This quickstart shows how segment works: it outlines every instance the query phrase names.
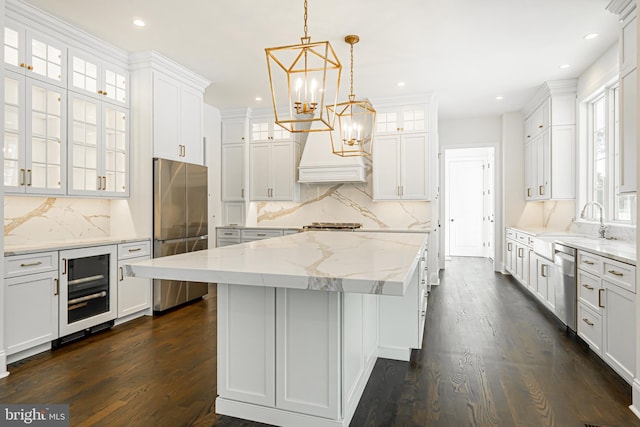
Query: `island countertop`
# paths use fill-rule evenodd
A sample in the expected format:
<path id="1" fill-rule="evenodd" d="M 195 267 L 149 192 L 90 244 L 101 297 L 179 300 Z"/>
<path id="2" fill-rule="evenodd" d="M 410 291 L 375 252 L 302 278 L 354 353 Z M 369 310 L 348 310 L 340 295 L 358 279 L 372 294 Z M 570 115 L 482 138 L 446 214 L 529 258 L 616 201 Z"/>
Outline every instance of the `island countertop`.
<path id="1" fill-rule="evenodd" d="M 384 233 L 315 231 L 217 248 L 159 258 L 126 265 L 126 275 L 162 279 L 223 283 L 284 288 L 403 296 L 419 261 L 419 255 L 427 237 L 427 233 Z"/>

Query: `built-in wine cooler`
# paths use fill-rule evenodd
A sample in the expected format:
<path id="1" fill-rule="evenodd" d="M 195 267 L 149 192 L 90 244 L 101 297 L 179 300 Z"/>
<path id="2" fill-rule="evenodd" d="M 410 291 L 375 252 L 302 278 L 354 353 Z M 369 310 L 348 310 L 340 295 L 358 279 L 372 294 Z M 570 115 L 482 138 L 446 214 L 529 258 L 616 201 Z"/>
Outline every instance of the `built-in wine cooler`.
<path id="1" fill-rule="evenodd" d="M 68 336 L 72 339 L 90 332 L 112 326 L 117 313 L 117 302 L 116 287 L 112 285 L 118 282 L 115 279 L 117 272 L 117 254 L 114 246 L 100 247 L 61 251 L 60 256 L 60 312 L 59 333 L 60 337 Z"/>

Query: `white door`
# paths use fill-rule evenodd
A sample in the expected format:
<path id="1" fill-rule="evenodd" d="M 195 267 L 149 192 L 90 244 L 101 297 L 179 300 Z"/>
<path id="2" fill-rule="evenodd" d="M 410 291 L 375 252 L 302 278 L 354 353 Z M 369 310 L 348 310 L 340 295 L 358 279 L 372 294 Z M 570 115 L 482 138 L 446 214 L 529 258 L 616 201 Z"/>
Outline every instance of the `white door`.
<path id="1" fill-rule="evenodd" d="M 483 160 L 479 159 L 453 159 L 447 162 L 447 224 L 449 228 L 449 249 L 448 253 L 452 256 L 484 256 L 483 237 L 484 233 L 483 222 L 483 185 L 484 181 Z"/>

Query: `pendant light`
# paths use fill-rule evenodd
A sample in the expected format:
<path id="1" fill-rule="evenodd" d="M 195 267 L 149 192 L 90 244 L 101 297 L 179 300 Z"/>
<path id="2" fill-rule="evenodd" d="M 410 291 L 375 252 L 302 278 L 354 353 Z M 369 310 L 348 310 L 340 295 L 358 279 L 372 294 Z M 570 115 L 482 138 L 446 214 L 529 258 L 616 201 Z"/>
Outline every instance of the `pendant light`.
<path id="1" fill-rule="evenodd" d="M 371 154 L 376 116 L 376 111 L 368 100 L 356 101 L 353 86 L 353 71 L 354 57 L 353 52 L 354 44 L 359 43 L 359 36 L 355 35 L 347 35 L 344 41 L 350 45 L 350 59 L 351 63 L 350 74 L 350 90 L 349 101 L 338 104 L 334 107 L 328 105 L 327 110 L 335 109 L 335 115 L 337 119 L 337 125 L 339 132 L 339 137 L 333 134 L 337 132 L 331 132 L 331 140 L 333 153 L 344 157 L 351 156 L 367 156 Z"/>
<path id="2" fill-rule="evenodd" d="M 311 38 L 308 34 L 307 17 L 307 0 L 304 0 L 304 37 L 301 37 L 301 44 L 269 48 L 265 49 L 266 53 L 272 100 L 274 109 L 275 123 L 291 132 L 332 131 L 333 127 L 342 66 L 329 42 L 311 42 Z M 334 110 L 328 110 L 326 106 L 333 106 Z"/>

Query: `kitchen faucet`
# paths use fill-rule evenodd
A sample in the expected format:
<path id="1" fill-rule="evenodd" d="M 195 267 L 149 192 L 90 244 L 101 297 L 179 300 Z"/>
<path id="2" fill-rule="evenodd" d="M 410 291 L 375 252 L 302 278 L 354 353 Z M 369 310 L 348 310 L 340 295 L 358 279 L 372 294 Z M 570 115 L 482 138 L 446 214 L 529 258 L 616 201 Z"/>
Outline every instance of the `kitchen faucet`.
<path id="1" fill-rule="evenodd" d="M 603 206 L 597 202 L 592 201 L 586 203 L 583 208 L 580 214 L 580 218 L 586 218 L 586 211 L 588 206 L 593 205 L 599 208 L 599 214 L 600 212 L 599 219 L 600 225 L 598 231 L 600 238 L 605 238 L 605 235 L 607 228 L 604 224 Z"/>

